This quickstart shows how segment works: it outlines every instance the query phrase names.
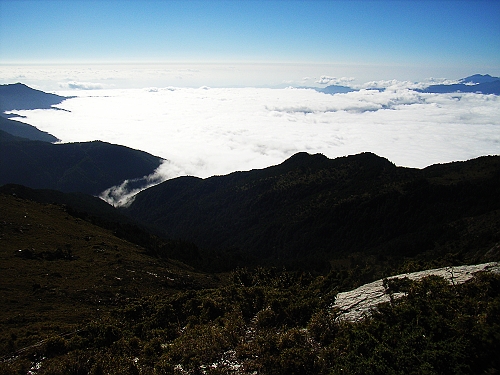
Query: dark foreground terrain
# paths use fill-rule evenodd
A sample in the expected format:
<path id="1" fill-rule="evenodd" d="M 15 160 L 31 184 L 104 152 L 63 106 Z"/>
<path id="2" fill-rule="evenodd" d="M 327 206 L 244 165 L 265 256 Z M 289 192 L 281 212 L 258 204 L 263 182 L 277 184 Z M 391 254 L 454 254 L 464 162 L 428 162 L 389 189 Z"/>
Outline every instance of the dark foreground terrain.
<path id="1" fill-rule="evenodd" d="M 351 288 L 357 282 L 356 269 L 344 268 L 319 276 L 270 268 L 238 269 L 219 275 L 199 273 L 181 263 L 148 255 L 148 249 L 117 237 L 118 233 L 90 223 L 98 219 L 88 217 L 84 220 L 66 206 L 39 203 L 8 194 L 0 194 L 1 221 L 0 226 L 1 288 L 0 333 L 0 374 L 355 374 L 493 374 L 499 371 L 500 323 L 500 275 L 488 273 L 480 274 L 465 284 L 453 285 L 438 277 L 427 277 L 420 281 L 401 280 L 386 283 L 387 294 L 406 292 L 406 297 L 380 305 L 371 316 L 356 322 L 343 321 L 333 305 L 337 291 Z M 150 244 L 161 240 L 152 236 L 141 240 Z"/>
<path id="2" fill-rule="evenodd" d="M 251 220 L 255 212 L 262 222 L 247 226 L 250 233 L 235 233 L 231 241 L 254 236 L 276 242 L 276 237 L 265 229 L 281 220 L 281 227 L 304 238 L 312 233 L 309 245 L 284 247 L 259 258 L 257 252 L 228 247 L 225 243 L 195 244 L 200 237 L 169 236 L 155 223 L 122 216 L 118 210 L 95 198 L 82 194 L 30 189 L 19 185 L 5 185 L 0 190 L 0 263 L 2 278 L 0 289 L 0 374 L 404 374 L 498 373 L 500 366 L 497 355 L 500 345 L 500 275 L 481 273 L 465 284 L 453 285 L 438 277 L 385 283 L 388 294 L 402 292 L 407 296 L 381 305 L 368 317 L 355 322 L 345 321 L 333 306 L 337 292 L 349 290 L 366 282 L 408 271 L 499 259 L 498 157 L 486 157 L 462 163 L 432 166 L 424 170 L 402 169 L 370 153 L 336 160 L 300 154 L 277 167 L 202 180 L 189 178 L 174 180 L 151 190 L 160 192 L 170 186 L 170 195 L 157 195 L 158 202 L 179 204 L 171 213 L 178 215 L 185 209 L 194 224 L 199 223 L 197 215 L 190 211 L 194 201 L 208 228 L 214 222 L 206 212 L 216 214 L 219 199 L 225 196 L 228 213 L 240 211 L 241 220 Z M 318 253 L 316 245 L 326 238 L 333 244 L 373 243 L 377 246 L 353 249 L 346 248 Z M 306 261 L 302 270 L 295 261 L 297 251 Z M 319 232 L 311 229 L 323 222 L 331 226 Z M 337 209 L 345 215 L 343 221 L 333 221 Z M 162 207 L 159 203 L 148 210 L 155 216 Z M 171 189 L 181 182 L 186 183 L 175 195 Z M 414 242 L 431 245 L 420 252 Z M 401 234 L 392 225 L 409 229 Z M 336 230 L 332 223 L 339 225 L 348 233 Z M 142 202 L 140 195 L 131 207 Z M 240 266 L 247 256 L 248 267 Z M 235 196 L 241 200 L 229 206 Z"/>

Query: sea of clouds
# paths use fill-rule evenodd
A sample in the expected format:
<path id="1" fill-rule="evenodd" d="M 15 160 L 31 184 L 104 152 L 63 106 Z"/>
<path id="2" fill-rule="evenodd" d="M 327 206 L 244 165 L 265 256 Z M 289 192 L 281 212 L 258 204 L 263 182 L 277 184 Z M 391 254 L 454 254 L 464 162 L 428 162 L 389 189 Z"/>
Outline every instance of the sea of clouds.
<path id="1" fill-rule="evenodd" d="M 13 111 L 26 118 L 22 120 L 54 135 L 64 142 L 101 140 L 142 150 L 166 159 L 155 175 L 150 178 L 152 182 L 190 174 L 203 178 L 278 164 L 297 152 L 322 153 L 331 158 L 368 151 L 378 154 L 401 166 L 422 168 L 432 164 L 468 159 L 484 155 L 500 154 L 500 97 L 493 95 L 471 94 L 431 94 L 414 91 L 420 85 L 396 81 L 366 83 L 360 90 L 344 94 L 329 95 L 310 89 L 287 88 L 283 89 L 255 88 L 191 88 L 103 89 L 90 83 L 71 82 L 69 87 L 92 89 L 83 91 L 60 91 L 55 93 L 77 97 L 66 100 L 56 107 L 66 110 L 47 110 Z M 121 186 L 107 192 L 108 200 L 120 204 L 131 193 Z"/>

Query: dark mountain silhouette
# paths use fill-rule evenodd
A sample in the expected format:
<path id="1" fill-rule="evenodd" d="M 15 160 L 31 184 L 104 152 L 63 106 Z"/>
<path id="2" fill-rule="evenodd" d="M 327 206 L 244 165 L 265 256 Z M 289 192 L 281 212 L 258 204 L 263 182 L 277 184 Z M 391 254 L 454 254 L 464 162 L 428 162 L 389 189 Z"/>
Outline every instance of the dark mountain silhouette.
<path id="1" fill-rule="evenodd" d="M 115 208 L 101 199 L 84 193 L 65 193 L 60 191 L 47 189 L 32 189 L 22 185 L 12 184 L 0 185 L 0 194 L 4 194 L 27 200 L 45 204 L 53 204 L 62 206 L 69 215 L 80 218 L 104 229 L 112 231 L 114 235 L 144 248 L 145 253 L 162 259 L 171 258 L 189 262 L 198 257 L 198 250 L 195 245 L 187 241 L 169 240 L 153 235 L 149 228 L 124 215 Z"/>
<path id="2" fill-rule="evenodd" d="M 18 141 L 25 141 L 28 139 L 20 137 L 11 134 L 2 130 L 0 130 L 0 143 Z"/>
<path id="3" fill-rule="evenodd" d="M 41 131 L 31 125 L 23 123 L 19 121 L 9 120 L 8 117 L 15 117 L 18 115 L 5 114 L 6 111 L 21 110 L 44 109 L 59 109 L 54 106 L 71 97 L 65 97 L 33 89 L 21 83 L 0 85 L 0 129 L 15 136 L 26 138 L 32 140 L 36 140 L 48 142 L 55 142 L 59 140 L 56 137 L 46 132 Z"/>
<path id="4" fill-rule="evenodd" d="M 460 83 L 448 85 L 442 84 L 436 85 L 432 85 L 422 90 L 417 91 L 428 93 L 452 93 L 457 92 L 491 94 L 500 95 L 500 77 L 493 77 L 489 75 L 484 75 L 476 74 L 462 79 L 461 78 Z"/>
<path id="5" fill-rule="evenodd" d="M 2 131 L 18 137 L 25 138 L 31 140 L 35 140 L 47 142 L 57 142 L 58 140 L 56 137 L 46 132 L 41 131 L 35 127 L 31 125 L 18 121 L 5 118 L 0 115 L 0 131 Z"/>
<path id="6" fill-rule="evenodd" d="M 483 75 L 479 74 L 474 74 L 474 75 L 464 78 L 460 80 L 461 82 L 459 83 L 472 83 L 474 84 L 489 83 L 497 81 L 500 79 L 499 77 L 492 77 L 491 75 L 487 74 Z"/>
<path id="7" fill-rule="evenodd" d="M 301 89 L 312 89 L 316 91 L 328 94 L 346 93 L 355 91 L 359 91 L 350 87 L 338 85 L 330 85 L 323 88 L 307 86 L 300 86 L 296 88 Z"/>
<path id="8" fill-rule="evenodd" d="M 10 135 L 0 132 L 0 140 L 4 140 L 0 149 L 0 185 L 10 183 L 25 185 L 32 188 L 39 188 L 60 190 L 64 192 L 80 192 L 95 195 L 112 186 L 120 184 L 127 179 L 139 179 L 152 173 L 161 163 L 162 159 L 144 152 L 125 147 L 99 141 L 62 144 L 53 144 L 45 142 L 18 139 L 12 140 Z"/>
<path id="9" fill-rule="evenodd" d="M 65 193 L 61 191 L 48 189 L 33 189 L 23 185 L 13 184 L 0 185 L 0 194 L 12 195 L 18 198 L 29 200 L 45 204 L 53 204 L 62 205 L 71 210 L 71 212 L 77 212 L 99 218 L 114 222 L 133 222 L 128 218 L 123 216 L 112 206 L 101 199 L 91 195 L 77 192 Z"/>
<path id="10" fill-rule="evenodd" d="M 122 211 L 139 221 L 154 226 L 166 236 L 191 240 L 201 248 L 213 250 L 207 257 L 214 261 L 218 256 L 222 262 L 249 262 L 283 264 L 307 267 L 329 268 L 330 261 L 360 253 L 397 259 L 425 254 L 458 254 L 463 258 L 481 258 L 500 238 L 500 202 L 497 197 L 500 180 L 500 156 L 484 157 L 468 161 L 432 166 L 421 170 L 397 167 L 387 160 L 370 153 L 365 153 L 331 160 L 322 155 L 299 153 L 279 165 L 260 170 L 255 170 L 208 178 L 182 177 L 167 181 L 139 193 L 132 204 Z M 483 231 L 489 232 L 489 239 L 476 240 L 471 234 Z"/>
<path id="11" fill-rule="evenodd" d="M 39 90 L 33 89 L 21 83 L 12 84 L 0 85 L 0 114 L 6 111 L 17 110 L 46 109 L 55 108 L 52 106 L 59 104 L 63 101 L 72 97 L 66 97 L 44 92 Z"/>
<path id="12" fill-rule="evenodd" d="M 0 152 L 0 184 L 14 183 L 36 188 L 55 189 L 67 192 L 82 192 L 95 195 L 110 187 L 121 183 L 125 180 L 135 180 L 151 174 L 160 164 L 162 159 L 144 152 L 99 141 L 55 145 L 48 142 L 58 142 L 57 138 L 30 125 L 0 116 L 0 141 L 2 145 Z M 69 98 L 36 90 L 20 83 L 0 86 L 0 111 L 31 109 L 47 109 Z"/>
<path id="13" fill-rule="evenodd" d="M 329 94 L 346 93 L 356 91 L 358 91 L 350 87 L 338 85 L 329 85 L 329 86 L 322 88 L 315 88 L 316 91 L 324 93 Z"/>

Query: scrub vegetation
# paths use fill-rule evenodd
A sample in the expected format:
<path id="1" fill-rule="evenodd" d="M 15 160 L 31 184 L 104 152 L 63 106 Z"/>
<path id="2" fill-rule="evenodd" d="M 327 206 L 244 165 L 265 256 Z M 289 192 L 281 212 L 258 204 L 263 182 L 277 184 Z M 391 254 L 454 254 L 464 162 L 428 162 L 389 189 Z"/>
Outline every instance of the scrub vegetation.
<path id="1" fill-rule="evenodd" d="M 352 323 L 339 319 L 339 312 L 331 308 L 338 280 L 333 275 L 315 278 L 305 274 L 283 272 L 267 269 L 253 271 L 239 270 L 232 272 L 225 286 L 158 295 L 130 300 L 124 305 L 66 335 L 52 335 L 38 345 L 26 349 L 0 365 L 0 369 L 6 374 L 26 373 L 27 369 L 40 374 L 248 374 L 422 374 L 494 373 L 500 364 L 497 355 L 500 338 L 500 276 L 482 273 L 465 285 L 451 285 L 439 277 L 430 277 L 404 285 L 408 297 L 380 306 L 371 318 Z"/>

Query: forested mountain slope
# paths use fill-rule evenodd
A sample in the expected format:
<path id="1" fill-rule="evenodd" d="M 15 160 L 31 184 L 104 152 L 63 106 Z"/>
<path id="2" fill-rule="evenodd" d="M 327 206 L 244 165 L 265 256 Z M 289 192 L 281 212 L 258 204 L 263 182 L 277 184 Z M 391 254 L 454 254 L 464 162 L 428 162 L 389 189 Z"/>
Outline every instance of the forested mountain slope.
<path id="1" fill-rule="evenodd" d="M 424 254 L 435 256 L 453 255 L 461 260 L 488 260 L 486 254 L 500 239 L 500 202 L 498 198 L 500 178 L 500 156 L 483 157 L 468 161 L 432 166 L 421 170 L 397 167 L 386 159 L 367 153 L 330 160 L 322 155 L 309 155 L 301 152 L 279 165 L 264 169 L 207 178 L 183 177 L 167 181 L 138 194 L 135 200 L 124 212 L 137 220 L 154 226 L 169 237 L 189 239 L 205 250 L 214 250 L 206 253 L 206 259 L 222 267 L 254 261 L 261 264 L 267 260 L 276 265 L 293 264 L 308 268 L 329 269 L 331 260 L 352 256 L 357 253 L 383 258 L 402 259 Z"/>
<path id="2" fill-rule="evenodd" d="M 120 184 L 127 179 L 139 179 L 154 172 L 161 163 L 162 159 L 142 151 L 136 150 L 123 146 L 115 145 L 99 141 L 90 142 L 59 144 L 52 144 L 47 142 L 18 139 L 13 139 L 4 133 L 0 138 L 4 140 L 0 149 L 0 185 L 11 183 L 24 185 L 33 188 L 55 189 L 65 192 L 82 192 L 93 195 L 97 195 L 107 188 Z"/>

